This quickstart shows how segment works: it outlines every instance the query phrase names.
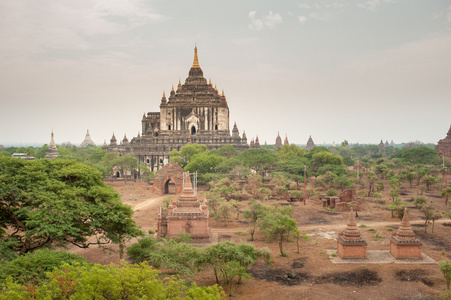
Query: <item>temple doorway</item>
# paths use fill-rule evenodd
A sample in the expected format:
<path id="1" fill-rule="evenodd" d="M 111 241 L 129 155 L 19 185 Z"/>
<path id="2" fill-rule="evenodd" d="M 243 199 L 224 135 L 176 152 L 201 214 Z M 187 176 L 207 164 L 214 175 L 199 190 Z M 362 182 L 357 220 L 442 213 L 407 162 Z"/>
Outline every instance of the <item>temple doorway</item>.
<path id="1" fill-rule="evenodd" d="M 165 184 L 164 189 L 164 194 L 176 194 L 176 189 L 175 185 L 173 181 L 169 179 Z"/>
<path id="2" fill-rule="evenodd" d="M 195 135 L 196 134 L 196 130 L 195 126 L 192 126 L 191 129 L 191 135 Z"/>

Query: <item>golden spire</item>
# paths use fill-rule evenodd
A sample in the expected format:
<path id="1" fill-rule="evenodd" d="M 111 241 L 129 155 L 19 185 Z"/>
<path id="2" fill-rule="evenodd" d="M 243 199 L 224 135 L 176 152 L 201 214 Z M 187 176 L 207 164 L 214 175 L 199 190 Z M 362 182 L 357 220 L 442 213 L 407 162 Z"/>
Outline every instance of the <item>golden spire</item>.
<path id="1" fill-rule="evenodd" d="M 222 97 L 226 96 L 224 94 L 224 90 L 222 90 Z"/>
<path id="2" fill-rule="evenodd" d="M 162 98 L 166 98 L 165 93 L 163 90 L 163 94 Z"/>
<path id="3" fill-rule="evenodd" d="M 200 68 L 198 60 L 197 49 L 197 45 L 194 50 L 195 52 L 193 64 L 192 68 Z"/>
<path id="4" fill-rule="evenodd" d="M 212 84 L 211 83 L 211 79 L 209 79 L 209 83 L 210 87 Z M 450 130 L 451 132 L 451 127 Z"/>
<path id="5" fill-rule="evenodd" d="M 174 86 L 172 84 L 172 88 L 171 92 L 174 92 Z"/>

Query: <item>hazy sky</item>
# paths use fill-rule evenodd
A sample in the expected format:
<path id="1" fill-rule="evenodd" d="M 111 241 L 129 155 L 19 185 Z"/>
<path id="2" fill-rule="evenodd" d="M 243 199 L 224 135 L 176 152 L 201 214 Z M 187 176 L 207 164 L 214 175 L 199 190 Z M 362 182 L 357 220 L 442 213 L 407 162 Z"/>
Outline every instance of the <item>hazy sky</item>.
<path id="1" fill-rule="evenodd" d="M 417 140 L 434 143 L 445 136 L 451 124 L 451 1 L 431 0 L 308 1 L 178 0 L 167 1 L 131 0 L 0 0 L 0 144 L 48 143 L 53 127 L 56 144 L 69 141 L 77 145 L 82 142 L 87 128 L 97 145 L 110 140 L 113 130 L 120 139 L 126 133 L 129 139 L 141 131 L 142 113 L 158 111 L 162 93 L 186 78 L 193 61 L 193 47 L 197 43 L 200 65 L 206 78 L 225 92 L 230 110 L 230 129 L 236 121 L 241 134 L 244 129 L 249 139 L 258 135 L 261 143 L 273 144 L 278 132 L 292 143 L 305 144 L 310 134 L 316 143 L 339 143 L 346 138 L 349 142 L 378 143 L 382 139 L 397 143 Z"/>

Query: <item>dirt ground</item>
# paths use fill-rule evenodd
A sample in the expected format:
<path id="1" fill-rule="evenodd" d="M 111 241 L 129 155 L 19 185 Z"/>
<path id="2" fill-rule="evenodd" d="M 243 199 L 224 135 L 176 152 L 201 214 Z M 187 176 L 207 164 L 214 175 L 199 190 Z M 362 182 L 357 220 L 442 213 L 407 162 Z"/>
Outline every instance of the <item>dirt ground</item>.
<path id="1" fill-rule="evenodd" d="M 305 206 L 299 202 L 294 204 L 294 217 L 301 232 L 305 232 L 310 239 L 301 241 L 300 254 L 296 253 L 296 241 L 283 243 L 289 257 L 279 257 L 279 248 L 276 242 L 268 243 L 257 232 L 254 242 L 249 242 L 248 224 L 243 218 L 227 224 L 210 220 L 211 231 L 218 241 L 247 242 L 259 249 L 265 247 L 270 248 L 275 264 L 270 267 L 261 262 L 250 268 L 252 278 L 239 285 L 234 285 L 235 299 L 439 299 L 446 286 L 444 278 L 437 264 L 364 264 L 333 264 L 326 250 L 335 249 L 337 233 L 345 228 L 348 216 L 348 212 L 328 211 L 322 208 L 319 198 L 308 199 Z M 374 198 L 365 198 L 363 211 L 358 212 L 357 224 L 362 235 L 368 242 L 368 250 L 389 250 L 389 237 L 399 227 L 400 219 L 392 218 L 389 210 L 384 209 L 391 201 L 385 193 L 386 204 L 375 203 Z M 132 206 L 135 211 L 134 218 L 143 231 L 155 230 L 160 206 L 168 195 L 164 196 L 153 194 L 148 184 L 140 182 L 130 183 L 117 182 L 110 185 L 120 193 L 123 202 Z M 446 216 L 435 222 L 434 234 L 431 230 L 431 225 L 427 226 L 428 233 L 424 233 L 424 215 L 411 203 L 409 207 L 409 216 L 413 229 L 423 245 L 423 252 L 436 261 L 451 260 L 451 221 Z M 119 263 L 119 255 L 115 253 L 107 253 L 95 247 L 86 250 L 70 247 L 69 251 L 83 256 L 89 261 L 102 264 Z M 449 207 L 444 205 L 444 199 L 439 198 L 437 189 L 424 194 L 439 210 L 447 211 Z M 195 278 L 198 284 L 214 284 L 213 272 L 203 271 Z M 412 197 L 419 197 L 417 189 L 405 188 L 406 193 L 401 200 L 408 201 Z M 271 204 L 290 205 L 284 200 L 270 200 L 263 203 Z M 383 237 L 376 239 L 376 232 Z"/>

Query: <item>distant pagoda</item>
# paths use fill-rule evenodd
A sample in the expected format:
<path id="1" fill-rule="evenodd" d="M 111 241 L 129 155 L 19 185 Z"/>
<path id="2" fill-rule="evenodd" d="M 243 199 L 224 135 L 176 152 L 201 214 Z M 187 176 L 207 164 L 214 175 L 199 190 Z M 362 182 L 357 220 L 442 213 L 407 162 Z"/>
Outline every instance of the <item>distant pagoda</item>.
<path id="1" fill-rule="evenodd" d="M 51 134 L 51 139 L 50 143 L 46 152 L 45 158 L 50 159 L 54 159 L 59 156 L 59 151 L 54 141 L 54 135 L 53 130 Z"/>
<path id="2" fill-rule="evenodd" d="M 305 148 L 306 150 L 310 150 L 314 148 L 315 146 L 315 145 L 311 136 L 310 134 L 306 147 Z"/>
<path id="3" fill-rule="evenodd" d="M 89 133 L 89 131 L 88 129 L 84 140 L 80 145 L 81 148 L 86 147 L 89 145 L 94 145 L 95 147 L 95 143 L 93 142 Z"/>
<path id="4" fill-rule="evenodd" d="M 288 142 L 287 133 L 284 140 L 284 145 L 289 145 L 289 140 Z"/>
<path id="5" fill-rule="evenodd" d="M 277 135 L 275 143 L 275 148 L 280 147 L 282 147 L 282 141 L 280 135 L 280 133 L 278 133 L 278 137 Z"/>

